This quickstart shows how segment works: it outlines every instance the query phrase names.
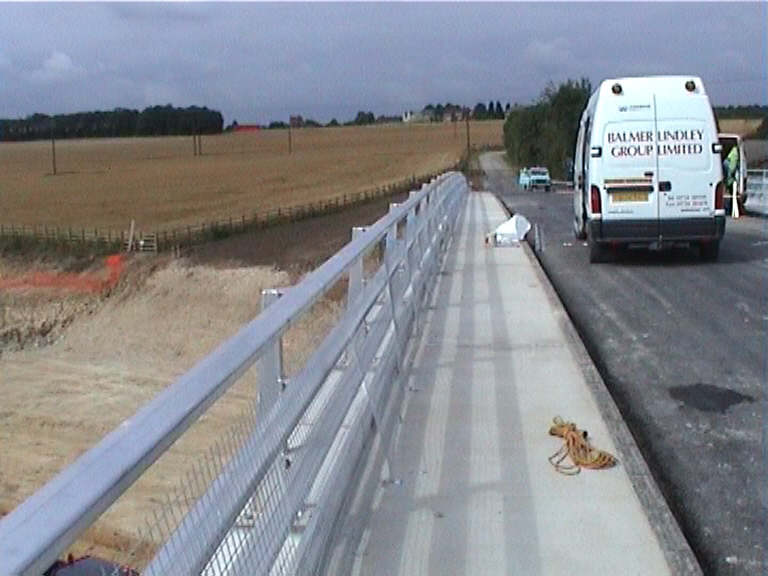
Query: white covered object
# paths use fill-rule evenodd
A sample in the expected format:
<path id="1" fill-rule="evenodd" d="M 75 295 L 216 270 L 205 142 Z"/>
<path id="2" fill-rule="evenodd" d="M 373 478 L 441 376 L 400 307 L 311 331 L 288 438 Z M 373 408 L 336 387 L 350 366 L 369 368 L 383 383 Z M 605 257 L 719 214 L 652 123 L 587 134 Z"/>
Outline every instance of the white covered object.
<path id="1" fill-rule="evenodd" d="M 524 239 L 526 234 L 532 228 L 529 222 L 523 215 L 515 214 L 514 216 L 497 227 L 495 231 L 488 236 L 487 241 L 490 240 L 497 246 L 508 246 L 516 243 Z"/>

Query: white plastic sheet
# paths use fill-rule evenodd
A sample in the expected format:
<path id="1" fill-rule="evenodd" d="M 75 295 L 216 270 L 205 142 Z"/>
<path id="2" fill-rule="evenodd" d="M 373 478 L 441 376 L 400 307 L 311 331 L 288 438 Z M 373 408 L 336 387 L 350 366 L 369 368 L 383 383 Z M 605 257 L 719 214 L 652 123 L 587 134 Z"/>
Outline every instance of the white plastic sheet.
<path id="1" fill-rule="evenodd" d="M 522 215 L 516 214 L 500 225 L 490 234 L 486 238 L 486 243 L 491 243 L 496 246 L 508 246 L 513 245 L 523 240 L 528 232 L 531 228 L 530 222 Z"/>

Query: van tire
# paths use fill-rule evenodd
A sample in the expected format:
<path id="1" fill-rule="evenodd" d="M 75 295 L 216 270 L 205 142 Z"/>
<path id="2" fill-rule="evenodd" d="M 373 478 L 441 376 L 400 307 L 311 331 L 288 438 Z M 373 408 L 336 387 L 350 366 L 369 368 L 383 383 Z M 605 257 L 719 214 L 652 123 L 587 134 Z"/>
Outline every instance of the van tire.
<path id="1" fill-rule="evenodd" d="M 578 220 L 574 220 L 574 234 L 576 239 L 581 240 L 587 240 L 587 233 L 584 224 L 579 224 Z"/>
<path id="2" fill-rule="evenodd" d="M 582 215 L 581 220 L 574 218 L 574 234 L 577 240 L 587 240 L 586 220 L 586 210 L 582 207 Z"/>
<path id="3" fill-rule="evenodd" d="M 717 261 L 719 254 L 720 240 L 715 240 L 710 242 L 704 242 L 700 243 L 700 256 L 702 261 L 709 262 L 713 262 Z"/>
<path id="4" fill-rule="evenodd" d="M 608 258 L 608 248 L 602 244 L 595 241 L 591 239 L 588 239 L 589 253 L 589 259 L 590 263 L 594 264 L 603 263 L 607 262 Z"/>

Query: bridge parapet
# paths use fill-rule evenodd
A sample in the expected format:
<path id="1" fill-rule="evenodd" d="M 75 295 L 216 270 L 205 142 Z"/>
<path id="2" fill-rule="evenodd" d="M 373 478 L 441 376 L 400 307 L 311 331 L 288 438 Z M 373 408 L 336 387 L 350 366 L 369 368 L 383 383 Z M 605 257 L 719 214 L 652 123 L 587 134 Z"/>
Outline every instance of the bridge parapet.
<path id="1" fill-rule="evenodd" d="M 468 186 L 462 174 L 448 173 L 434 179 L 370 227 L 356 231 L 352 241 L 296 286 L 266 296 L 262 313 L 0 521 L 0 574 L 41 575 L 204 414 L 256 365 L 259 369 L 259 402 L 252 405 L 247 423 L 221 441 L 211 453 L 199 454 L 193 472 L 174 494 L 186 507 L 159 510 L 148 533 L 152 549 L 138 570 L 147 575 L 289 574 L 310 572 L 323 563 L 326 544 L 333 535 L 345 499 L 374 439 L 387 447 L 394 428 L 412 351 L 409 342 L 424 308 Z M 303 319 L 311 308 L 342 283 L 347 285 L 347 305 L 320 345 L 307 352 L 307 361 L 286 379 L 280 346 L 285 333 Z"/>

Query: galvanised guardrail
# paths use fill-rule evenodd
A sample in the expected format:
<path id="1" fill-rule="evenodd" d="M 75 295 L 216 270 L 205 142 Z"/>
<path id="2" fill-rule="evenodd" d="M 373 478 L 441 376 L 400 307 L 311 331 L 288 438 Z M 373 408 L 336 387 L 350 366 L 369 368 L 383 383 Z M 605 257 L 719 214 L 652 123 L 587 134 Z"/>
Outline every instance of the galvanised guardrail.
<path id="1" fill-rule="evenodd" d="M 768 214 L 768 170 L 748 170 L 747 179 L 747 199 L 745 205 L 746 211 Z"/>
<path id="2" fill-rule="evenodd" d="M 154 545 L 149 559 L 137 568 L 145 575 L 224 575 L 309 574 L 321 569 L 347 495 L 352 494 L 372 443 L 388 447 L 400 407 L 413 347 L 411 337 L 426 302 L 468 185 L 463 175 L 448 172 L 422 187 L 372 226 L 355 231 L 351 242 L 298 284 L 283 291 L 266 291 L 262 313 L 0 521 L 0 575 L 41 575 L 179 438 L 258 361 L 259 398 L 249 422 L 209 454 L 202 454 L 193 472 L 175 494 L 175 500 L 191 500 L 185 512 L 159 511 L 150 530 Z M 284 376 L 282 336 L 339 283 L 347 283 L 347 305 L 324 339 L 289 380 Z"/>

